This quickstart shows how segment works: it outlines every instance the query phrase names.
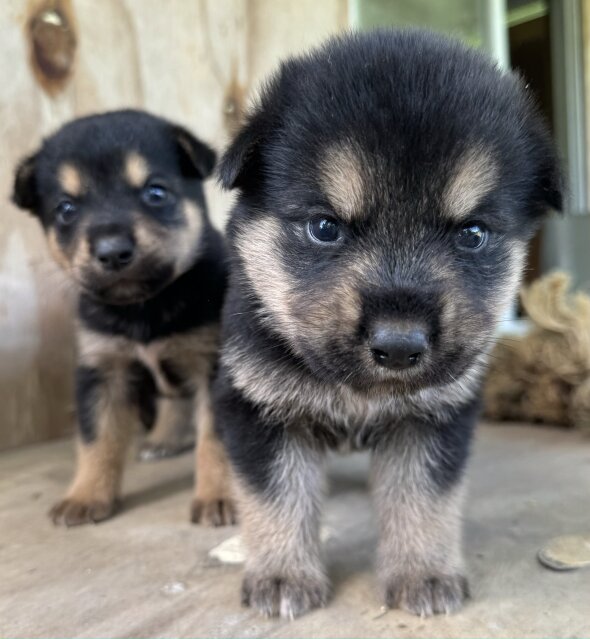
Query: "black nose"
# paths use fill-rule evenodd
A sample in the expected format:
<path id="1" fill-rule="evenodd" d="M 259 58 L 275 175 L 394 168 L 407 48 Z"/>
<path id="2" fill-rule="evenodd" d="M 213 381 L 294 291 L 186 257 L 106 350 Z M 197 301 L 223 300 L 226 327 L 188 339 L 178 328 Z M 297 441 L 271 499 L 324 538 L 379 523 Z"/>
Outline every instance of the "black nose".
<path id="1" fill-rule="evenodd" d="M 96 258 L 106 270 L 119 270 L 131 263 L 134 253 L 134 244 L 131 238 L 126 235 L 110 235 L 96 239 L 94 246 L 94 253 Z"/>
<path id="2" fill-rule="evenodd" d="M 428 348 L 428 340 L 424 331 L 420 328 L 404 329 L 386 324 L 376 326 L 369 341 L 369 345 L 374 359 L 379 365 L 395 370 L 401 370 L 409 368 L 417 364 Z"/>

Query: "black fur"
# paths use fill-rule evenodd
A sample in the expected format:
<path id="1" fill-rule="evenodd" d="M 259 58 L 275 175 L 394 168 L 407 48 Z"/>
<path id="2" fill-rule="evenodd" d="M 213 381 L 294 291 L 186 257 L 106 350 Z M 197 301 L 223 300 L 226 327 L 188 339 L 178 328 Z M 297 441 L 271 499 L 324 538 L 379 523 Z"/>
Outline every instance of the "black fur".
<path id="1" fill-rule="evenodd" d="M 215 398 L 217 409 L 216 422 L 221 430 L 220 434 L 226 445 L 227 451 L 238 472 L 247 478 L 257 492 L 264 493 L 268 492 L 272 478 L 271 463 L 280 449 L 281 443 L 285 435 L 283 425 L 279 423 L 273 423 L 261 418 L 255 406 L 231 388 L 230 380 L 217 378 L 216 388 L 220 392 Z M 240 423 L 232 424 L 237 419 Z M 227 427 L 227 432 L 222 431 Z"/>
<path id="2" fill-rule="evenodd" d="M 223 257 L 223 246 L 221 237 L 215 232 L 211 232 L 211 237 L 206 241 L 207 251 L 190 269 L 153 297 L 139 303 L 126 305 L 104 304 L 87 295 L 81 295 L 79 302 L 79 315 L 83 325 L 92 330 L 111 335 L 120 335 L 142 343 L 148 343 L 154 340 L 189 331 L 218 321 L 225 291 L 226 267 Z"/>
<path id="3" fill-rule="evenodd" d="M 104 375 L 97 369 L 85 366 L 79 366 L 76 371 L 76 395 L 77 417 L 79 431 L 82 439 L 86 443 L 92 443 L 96 437 L 96 405 L 100 398 L 100 389 L 104 382 Z"/>
<path id="4" fill-rule="evenodd" d="M 471 445 L 473 433 L 480 407 L 480 402 L 476 400 L 463 405 L 458 406 L 456 411 L 452 411 L 444 420 L 440 420 L 435 414 L 428 419 L 421 419 L 411 425 L 411 427 L 423 432 L 425 438 L 435 442 L 432 448 L 433 454 L 428 458 L 427 468 L 434 485 L 442 494 L 453 487 L 460 479 L 465 469 Z"/>
<path id="5" fill-rule="evenodd" d="M 70 122 L 44 141 L 39 151 L 24 160 L 17 168 L 12 201 L 38 216 L 47 233 L 53 233 L 63 260 L 70 261 L 85 241 L 91 249 L 72 272 L 80 289 L 78 316 L 82 327 L 108 337 L 122 336 L 143 345 L 215 324 L 219 321 L 226 280 L 225 246 L 222 236 L 209 221 L 202 182 L 214 169 L 215 152 L 184 128 L 144 112 L 125 110 L 81 118 Z M 108 234 L 136 237 L 141 226 L 151 229 L 156 247 L 167 238 L 169 250 L 138 257 L 129 270 L 113 272 L 103 269 L 94 255 L 96 241 Z M 87 443 L 94 439 L 93 407 L 101 376 L 108 373 L 81 366 L 77 375 L 78 412 L 82 437 Z M 148 163 L 150 174 L 147 183 L 163 184 L 171 195 L 163 206 L 151 207 L 142 199 L 146 186 L 129 184 L 126 175 L 126 160 L 131 152 L 138 154 Z M 144 424 L 149 425 L 154 422 L 156 386 L 145 379 L 147 370 L 136 362 L 130 369 L 129 401 L 139 406 Z M 186 257 L 187 268 L 178 274 L 175 262 L 179 245 L 187 231 L 181 209 L 187 201 L 198 209 L 200 230 Z M 64 193 L 60 179 L 60 170 L 66 164 L 81 174 L 83 193 Z M 59 206 L 64 200 L 75 204 L 76 216 L 72 223 L 64 224 L 59 220 Z M 185 379 L 180 393 L 190 394 L 195 391 Z"/>
<path id="6" fill-rule="evenodd" d="M 128 367 L 127 376 L 127 390 L 128 396 L 127 400 L 130 405 L 137 407 L 142 425 L 148 431 L 152 428 L 156 420 L 157 412 L 156 398 L 158 394 L 158 390 L 150 371 L 138 361 L 132 361 Z"/>
<path id="7" fill-rule="evenodd" d="M 500 71 L 485 56 L 454 41 L 421 31 L 379 31 L 369 34 L 340 36 L 307 55 L 286 61 L 265 85 L 259 100 L 221 162 L 219 173 L 223 186 L 240 190 L 228 226 L 232 271 L 222 322 L 223 357 L 215 391 L 216 419 L 239 478 L 254 496 L 279 508 L 285 480 L 276 463 L 288 440 L 291 452 L 299 440 L 322 450 L 346 443 L 380 452 L 393 442 L 395 454 L 420 460 L 425 501 L 451 495 L 463 473 L 476 420 L 482 360 L 491 346 L 500 309 L 515 292 L 521 256 L 547 208 L 562 208 L 562 179 L 551 139 L 520 78 Z M 427 347 L 414 368 L 392 372 L 375 363 L 370 340 L 379 321 L 423 331 Z M 425 614 L 455 609 L 465 596 L 465 588 L 449 588 L 447 600 L 433 604 L 420 585 L 407 608 Z M 481 161 L 481 169 L 459 183 L 465 192 L 484 184 L 466 212 L 451 210 L 454 179 Z M 313 240 L 310 226 L 317 217 L 336 223 L 339 235 L 332 243 Z M 337 185 L 355 208 L 352 221 L 325 185 L 338 169 L 346 175 Z M 476 225 L 486 239 L 475 251 L 460 243 L 463 232 Z M 268 557 L 254 571 L 273 564 L 272 539 L 266 539 Z M 430 581 L 407 574 L 401 589 Z M 450 584 L 463 584 L 462 575 L 448 575 Z M 398 487 L 402 503 L 407 485 Z M 263 602 L 262 591 L 249 600 Z M 291 559 L 276 556 L 276 566 Z M 282 574 L 262 575 L 280 581 Z"/>

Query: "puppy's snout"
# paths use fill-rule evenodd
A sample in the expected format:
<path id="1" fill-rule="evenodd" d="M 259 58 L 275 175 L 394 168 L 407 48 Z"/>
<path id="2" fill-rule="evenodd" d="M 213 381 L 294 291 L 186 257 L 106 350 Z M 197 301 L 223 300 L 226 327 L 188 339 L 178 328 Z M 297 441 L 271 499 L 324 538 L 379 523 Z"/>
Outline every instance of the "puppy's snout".
<path id="1" fill-rule="evenodd" d="M 121 270 L 130 264 L 134 258 L 135 246 L 131 237 L 127 235 L 119 234 L 117 235 L 109 235 L 98 238 L 94 241 L 93 251 L 95 257 L 105 270 L 114 271 Z"/>
<path id="2" fill-rule="evenodd" d="M 369 345 L 373 358 L 377 364 L 392 370 L 402 370 L 410 368 L 416 365 L 428 348 L 428 339 L 424 330 L 418 327 L 412 328 L 401 328 L 392 324 L 380 323 L 375 327 L 369 340 Z"/>

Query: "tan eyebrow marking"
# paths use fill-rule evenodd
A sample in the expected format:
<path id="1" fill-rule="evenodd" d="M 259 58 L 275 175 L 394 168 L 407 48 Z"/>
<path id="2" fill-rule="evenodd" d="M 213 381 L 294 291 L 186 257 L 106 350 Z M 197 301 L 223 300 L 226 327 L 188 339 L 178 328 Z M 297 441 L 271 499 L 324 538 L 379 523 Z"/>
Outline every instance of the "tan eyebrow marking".
<path id="1" fill-rule="evenodd" d="M 361 159 L 350 144 L 337 144 L 328 149 L 321 163 L 320 170 L 320 184 L 333 208 L 346 222 L 363 216 L 363 197 L 364 189 Z"/>
<path id="2" fill-rule="evenodd" d="M 61 189 L 66 193 L 74 197 L 77 197 L 81 195 L 83 191 L 83 180 L 80 171 L 72 164 L 67 162 L 60 165 L 58 171 L 58 179 Z"/>
<path id="3" fill-rule="evenodd" d="M 144 185 L 149 175 L 150 171 L 147 160 L 141 155 L 135 151 L 131 151 L 126 155 L 124 166 L 125 177 L 130 186 L 138 188 Z"/>
<path id="4" fill-rule="evenodd" d="M 443 212 L 454 221 L 463 221 L 490 191 L 495 186 L 498 176 L 498 167 L 490 151 L 479 147 L 472 147 L 460 158 L 455 172 L 446 186 L 443 196 Z"/>

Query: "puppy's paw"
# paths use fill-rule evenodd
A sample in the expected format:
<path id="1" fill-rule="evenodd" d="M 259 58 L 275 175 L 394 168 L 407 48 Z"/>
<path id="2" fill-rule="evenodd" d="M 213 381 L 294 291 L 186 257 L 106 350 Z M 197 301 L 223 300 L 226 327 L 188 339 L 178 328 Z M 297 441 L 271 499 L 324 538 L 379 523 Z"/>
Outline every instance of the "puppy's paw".
<path id="1" fill-rule="evenodd" d="M 54 505 L 49 512 L 49 516 L 55 525 L 64 525 L 68 527 L 73 526 L 91 523 L 97 523 L 106 519 L 112 516 L 116 509 L 116 501 L 82 500 L 72 497 L 66 498 Z"/>
<path id="2" fill-rule="evenodd" d="M 146 441 L 139 447 L 137 457 L 139 461 L 148 462 L 178 456 L 194 448 L 194 442 L 189 441 L 185 442 L 177 442 L 157 443 Z"/>
<path id="3" fill-rule="evenodd" d="M 263 615 L 267 617 L 276 616 L 291 620 L 304 614 L 312 609 L 325 606 L 329 596 L 329 587 L 326 579 L 304 575 L 296 577 L 287 577 L 259 576 L 250 574 L 245 577 L 242 586 L 242 604 L 256 609 Z"/>
<path id="4" fill-rule="evenodd" d="M 401 608 L 420 616 L 430 616 L 434 614 L 455 612 L 461 608 L 463 603 L 469 596 L 469 586 L 466 578 L 461 575 L 442 575 L 422 576 L 416 575 L 414 576 L 398 577 L 389 582 L 385 590 L 385 604 L 391 608 Z"/>
<path id="5" fill-rule="evenodd" d="M 200 524 L 215 527 L 236 524 L 237 520 L 235 505 L 233 501 L 229 498 L 206 499 L 197 497 L 192 501 L 191 510 L 191 521 L 196 524 Z"/>

